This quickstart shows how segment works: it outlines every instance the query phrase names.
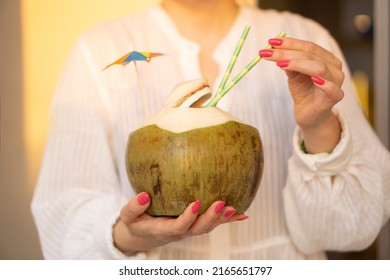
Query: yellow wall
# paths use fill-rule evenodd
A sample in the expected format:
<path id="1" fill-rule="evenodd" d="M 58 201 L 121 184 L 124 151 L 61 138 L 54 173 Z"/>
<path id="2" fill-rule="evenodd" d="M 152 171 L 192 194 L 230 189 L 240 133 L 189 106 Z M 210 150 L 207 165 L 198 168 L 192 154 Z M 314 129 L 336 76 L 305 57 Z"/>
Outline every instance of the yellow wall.
<path id="1" fill-rule="evenodd" d="M 156 0 L 80 0 L 21 0 L 23 55 L 23 67 L 25 127 L 25 142 L 26 146 L 30 187 L 31 191 L 37 176 L 48 128 L 49 120 L 48 115 L 51 99 L 56 83 L 69 51 L 76 38 L 87 29 L 99 21 L 109 19 L 134 13 L 160 1 Z"/>

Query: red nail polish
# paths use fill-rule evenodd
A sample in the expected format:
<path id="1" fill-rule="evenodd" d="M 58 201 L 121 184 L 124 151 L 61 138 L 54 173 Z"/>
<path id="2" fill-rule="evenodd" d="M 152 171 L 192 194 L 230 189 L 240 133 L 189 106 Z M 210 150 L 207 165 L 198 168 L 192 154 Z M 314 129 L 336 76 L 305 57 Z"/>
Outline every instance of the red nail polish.
<path id="1" fill-rule="evenodd" d="M 137 198 L 137 200 L 140 205 L 144 205 L 148 203 L 150 201 L 150 197 L 149 197 L 148 193 L 144 192 L 140 194 L 139 194 Z"/>
<path id="2" fill-rule="evenodd" d="M 270 45 L 275 46 L 281 46 L 283 42 L 283 40 L 278 38 L 271 38 L 273 39 L 269 39 L 268 42 Z"/>
<path id="3" fill-rule="evenodd" d="M 271 57 L 273 55 L 273 51 L 268 49 L 264 49 L 259 51 L 259 55 L 263 57 Z"/>
<path id="4" fill-rule="evenodd" d="M 198 212 L 200 208 L 201 201 L 199 199 L 197 200 L 196 200 L 192 207 L 192 213 L 194 214 L 198 213 Z"/>
<path id="5" fill-rule="evenodd" d="M 225 213 L 225 217 L 228 217 L 226 218 L 233 216 L 235 214 L 236 210 L 230 210 Z"/>
<path id="6" fill-rule="evenodd" d="M 279 61 L 275 64 L 278 64 L 276 65 L 282 68 L 287 67 L 289 65 L 289 61 L 285 60 L 281 60 L 283 61 Z"/>
<path id="7" fill-rule="evenodd" d="M 237 219 L 237 221 L 241 221 L 245 220 L 249 218 L 250 217 L 247 216 Z"/>
<path id="8" fill-rule="evenodd" d="M 319 85 L 323 85 L 325 82 L 324 80 L 316 76 L 312 76 L 311 79 L 314 83 Z"/>
<path id="9" fill-rule="evenodd" d="M 219 202 L 215 207 L 215 213 L 218 214 L 222 211 L 225 205 L 225 202 Z"/>

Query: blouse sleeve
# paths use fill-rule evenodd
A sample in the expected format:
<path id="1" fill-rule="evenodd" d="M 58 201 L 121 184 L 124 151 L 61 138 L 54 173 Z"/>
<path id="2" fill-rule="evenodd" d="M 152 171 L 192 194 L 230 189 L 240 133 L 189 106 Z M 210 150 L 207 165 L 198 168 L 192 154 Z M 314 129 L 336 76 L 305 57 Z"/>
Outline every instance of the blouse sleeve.
<path id="1" fill-rule="evenodd" d="M 110 113 L 104 90 L 96 74 L 101 71 L 90 64 L 89 54 L 83 41 L 79 40 L 71 52 L 70 57 L 62 75 L 54 98 L 52 107 L 51 128 L 47 142 L 42 165 L 32 204 L 32 210 L 38 230 L 43 251 L 44 257 L 48 259 L 123 259 L 128 258 L 113 246 L 112 228 L 118 217 L 120 210 L 127 200 L 121 193 L 118 179 L 117 168 L 113 156 L 110 135 Z M 132 258 L 145 258 L 145 254 L 139 254 Z"/>
<path id="2" fill-rule="evenodd" d="M 324 250 L 337 250 L 342 251 L 361 250 L 370 245 L 377 236 L 382 226 L 388 219 L 390 212 L 390 155 L 388 151 L 380 142 L 367 121 L 355 97 L 355 93 L 347 67 L 344 70 L 346 76 L 343 88 L 345 95 L 343 100 L 334 107 L 342 128 L 342 136 L 336 148 L 328 155 L 320 154 L 316 155 L 306 154 L 300 149 L 302 138 L 300 128 L 296 129 L 293 141 L 294 150 L 288 164 L 289 172 L 286 184 L 283 193 L 287 225 L 293 241 L 302 252 L 309 254 Z M 334 40 L 328 36 L 329 47 L 337 57 L 342 58 L 342 54 Z"/>

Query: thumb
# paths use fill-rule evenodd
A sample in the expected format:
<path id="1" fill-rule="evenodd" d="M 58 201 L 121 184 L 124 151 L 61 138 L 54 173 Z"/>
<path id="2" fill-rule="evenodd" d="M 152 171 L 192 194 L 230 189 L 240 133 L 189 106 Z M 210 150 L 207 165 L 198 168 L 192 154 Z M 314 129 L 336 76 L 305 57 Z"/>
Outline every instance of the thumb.
<path id="1" fill-rule="evenodd" d="M 146 211 L 149 206 L 150 202 L 150 198 L 147 192 L 142 192 L 132 199 L 121 209 L 120 218 L 126 225 L 130 224 Z"/>

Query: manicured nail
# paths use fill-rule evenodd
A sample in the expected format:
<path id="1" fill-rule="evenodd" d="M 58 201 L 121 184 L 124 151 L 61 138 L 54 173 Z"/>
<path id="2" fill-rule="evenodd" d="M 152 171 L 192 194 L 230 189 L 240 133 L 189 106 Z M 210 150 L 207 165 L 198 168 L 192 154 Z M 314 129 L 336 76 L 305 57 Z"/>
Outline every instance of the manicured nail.
<path id="1" fill-rule="evenodd" d="M 200 208 L 201 201 L 199 199 L 197 200 L 196 200 L 192 207 L 192 213 L 194 214 L 198 213 L 198 212 Z"/>
<path id="2" fill-rule="evenodd" d="M 245 220 L 249 218 L 250 217 L 247 216 L 237 219 L 237 221 L 241 221 Z"/>
<path id="3" fill-rule="evenodd" d="M 323 85 L 325 82 L 324 80 L 316 76 L 312 76 L 311 79 L 314 83 L 319 85 Z"/>
<path id="4" fill-rule="evenodd" d="M 278 38 L 271 38 L 273 39 L 269 39 L 268 42 L 270 45 L 275 46 L 281 46 L 283 42 L 283 40 Z"/>
<path id="5" fill-rule="evenodd" d="M 282 68 L 287 67 L 289 65 L 289 61 L 285 60 L 281 60 L 283 61 L 279 61 L 275 64 L 278 64 L 276 65 Z"/>
<path id="6" fill-rule="evenodd" d="M 236 210 L 230 210 L 225 213 L 225 217 L 228 217 L 226 218 L 233 216 L 235 214 Z"/>
<path id="7" fill-rule="evenodd" d="M 144 205 L 148 203 L 150 201 L 150 197 L 149 197 L 148 193 L 144 192 L 140 194 L 139 194 L 137 198 L 137 200 L 140 205 Z"/>
<path id="8" fill-rule="evenodd" d="M 263 57 L 271 57 L 273 55 L 273 51 L 268 49 L 264 49 L 259 51 L 259 55 Z"/>
<path id="9" fill-rule="evenodd" d="M 225 202 L 219 202 L 215 207 L 215 213 L 218 214 L 222 211 L 225 205 Z"/>

